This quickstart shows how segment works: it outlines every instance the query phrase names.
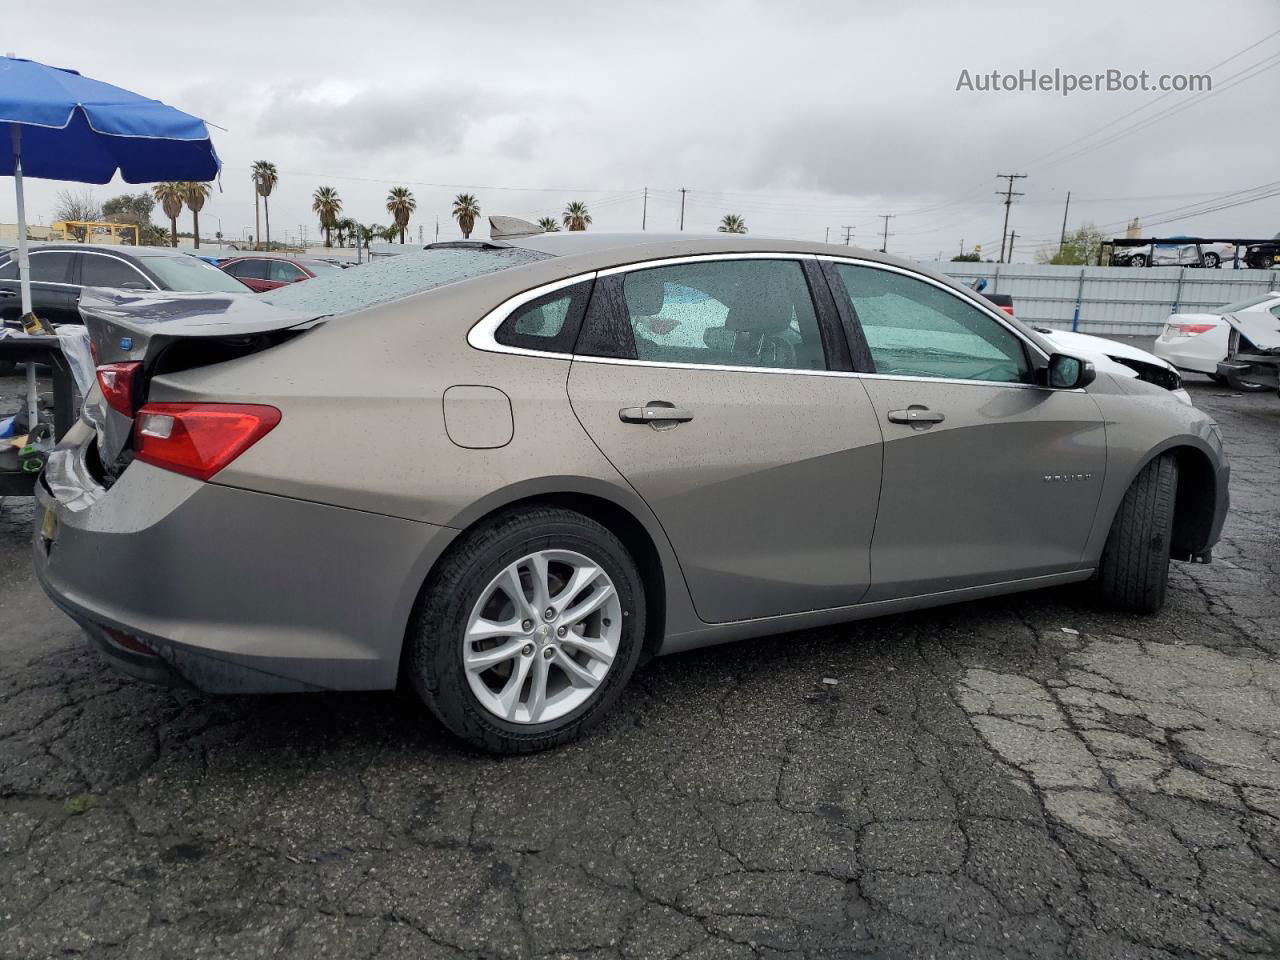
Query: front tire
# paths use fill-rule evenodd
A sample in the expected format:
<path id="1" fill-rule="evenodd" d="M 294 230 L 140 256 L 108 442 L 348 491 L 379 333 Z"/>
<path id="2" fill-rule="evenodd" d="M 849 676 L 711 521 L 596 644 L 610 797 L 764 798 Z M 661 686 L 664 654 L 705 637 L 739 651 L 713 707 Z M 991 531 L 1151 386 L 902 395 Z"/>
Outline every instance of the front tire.
<path id="1" fill-rule="evenodd" d="M 529 753 L 572 741 L 600 720 L 616 702 L 639 660 L 645 629 L 644 583 L 625 546 L 608 529 L 581 514 L 557 508 L 538 507 L 505 513 L 461 537 L 450 548 L 420 597 L 407 641 L 411 645 L 406 665 L 417 693 L 448 730 L 471 745 L 493 753 Z"/>
<path id="2" fill-rule="evenodd" d="M 1174 456 L 1165 453 L 1147 465 L 1128 488 L 1114 519 L 1101 559 L 1097 576 L 1097 588 L 1100 599 L 1106 604 L 1128 612 L 1150 614 L 1159 611 L 1164 602 L 1168 576 L 1174 508 L 1178 478 L 1178 465 Z"/>
<path id="3" fill-rule="evenodd" d="M 1204 256 L 1204 267 L 1211 269 L 1215 269 L 1219 267 L 1221 262 L 1221 257 L 1216 253 L 1206 253 Z"/>

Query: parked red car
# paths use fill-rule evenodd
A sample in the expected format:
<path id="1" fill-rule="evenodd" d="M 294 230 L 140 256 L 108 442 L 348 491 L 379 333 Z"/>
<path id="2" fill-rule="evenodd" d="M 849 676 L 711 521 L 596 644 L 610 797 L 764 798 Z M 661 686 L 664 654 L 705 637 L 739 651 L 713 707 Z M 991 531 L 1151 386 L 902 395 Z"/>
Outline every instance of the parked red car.
<path id="1" fill-rule="evenodd" d="M 259 256 L 246 256 L 229 259 L 219 264 L 220 268 L 255 291 L 262 292 L 332 272 L 340 272 L 342 267 L 323 260 Z"/>

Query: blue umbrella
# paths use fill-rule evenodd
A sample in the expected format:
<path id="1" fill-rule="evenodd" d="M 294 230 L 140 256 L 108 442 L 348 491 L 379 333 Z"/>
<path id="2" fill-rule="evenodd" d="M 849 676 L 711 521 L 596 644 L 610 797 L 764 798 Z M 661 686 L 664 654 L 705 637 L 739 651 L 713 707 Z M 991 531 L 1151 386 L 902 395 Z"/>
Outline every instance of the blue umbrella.
<path id="1" fill-rule="evenodd" d="M 18 258 L 23 320 L 32 314 L 23 186 L 23 177 L 106 184 L 118 173 L 128 183 L 140 183 L 164 180 L 211 181 L 217 176 L 220 164 L 204 121 L 163 103 L 81 75 L 73 70 L 53 67 L 23 59 L 0 57 L 0 144 L 9 141 L 13 150 L 6 156 L 0 146 L 0 174 L 15 178 L 18 227 Z M 36 419 L 34 368 L 28 363 L 28 401 L 31 425 Z"/>

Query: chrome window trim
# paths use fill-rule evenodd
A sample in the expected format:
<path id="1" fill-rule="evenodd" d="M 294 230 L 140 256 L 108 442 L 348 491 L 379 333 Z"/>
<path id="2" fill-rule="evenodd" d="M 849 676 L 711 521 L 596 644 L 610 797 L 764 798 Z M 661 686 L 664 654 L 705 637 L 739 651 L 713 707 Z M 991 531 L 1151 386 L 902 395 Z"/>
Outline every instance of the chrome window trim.
<path id="1" fill-rule="evenodd" d="M 107 251 L 91 250 L 73 251 L 75 253 L 105 257 L 114 260 L 127 266 L 140 276 L 144 282 L 148 283 L 148 289 L 153 290 L 160 290 L 157 284 L 134 264 L 124 258 Z M 84 283 L 79 285 L 69 285 L 84 287 Z"/>
<path id="2" fill-rule="evenodd" d="M 36 280 L 32 279 L 28 282 L 35 284 L 37 283 L 46 286 L 62 287 L 74 289 L 79 289 L 79 285 L 75 284 L 58 281 Z M 41 249 L 33 249 L 29 251 L 29 257 L 32 257 L 43 254 L 51 254 L 62 253 L 73 255 L 79 251 Z M 14 256 L 12 255 L 5 260 L 4 265 L 14 261 Z M 0 281 L 5 282 L 17 283 L 20 281 L 16 278 L 12 280 Z"/>
<path id="3" fill-rule="evenodd" d="M 872 260 L 820 254 L 785 252 L 744 252 L 738 253 L 691 255 L 648 260 L 579 274 L 535 287 L 507 299 L 484 315 L 468 332 L 467 341 L 472 348 L 494 353 L 611 365 L 724 372 L 893 380 L 910 382 L 964 384 L 1005 389 L 1024 389 L 1059 392 L 1084 392 L 1080 390 L 1067 391 L 1036 384 L 952 378 L 913 376 L 826 370 L 648 361 L 572 354 L 508 346 L 497 342 L 494 336 L 498 327 L 519 307 L 542 296 L 587 280 L 656 267 L 686 263 L 749 259 L 846 262 L 880 268 L 918 279 L 942 289 L 962 302 L 982 311 L 982 307 L 960 296 L 946 285 L 917 272 Z M 985 310 L 1004 328 L 1047 360 L 1043 351 L 1002 320 L 998 310 Z"/>

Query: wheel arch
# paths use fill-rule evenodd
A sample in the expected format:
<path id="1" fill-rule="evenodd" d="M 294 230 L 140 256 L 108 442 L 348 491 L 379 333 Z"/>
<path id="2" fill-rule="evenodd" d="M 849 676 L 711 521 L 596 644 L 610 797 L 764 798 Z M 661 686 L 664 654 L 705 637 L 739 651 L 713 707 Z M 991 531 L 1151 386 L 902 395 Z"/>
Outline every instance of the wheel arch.
<path id="1" fill-rule="evenodd" d="M 500 513 L 529 506 L 552 506 L 574 511 L 595 520 L 620 539 L 638 566 L 645 586 L 646 628 L 642 651 L 642 662 L 657 654 L 667 631 L 673 605 L 686 604 L 692 609 L 687 587 L 668 539 L 657 520 L 638 496 L 629 497 L 606 482 L 583 477 L 557 477 L 519 483 L 483 498 L 470 505 L 448 524 L 461 535 L 486 523 Z M 413 622 L 413 614 L 438 569 L 452 554 L 452 543 L 430 564 L 418 587 L 403 622 L 399 672 L 403 676 L 408 634 Z"/>
<path id="2" fill-rule="evenodd" d="M 1148 451 L 1129 472 L 1124 483 L 1115 489 L 1114 502 L 1110 504 L 1106 524 L 1101 531 L 1101 542 L 1105 543 L 1125 494 L 1148 465 L 1162 455 L 1172 454 L 1178 462 L 1179 478 L 1175 498 L 1171 551 L 1171 559 L 1190 560 L 1206 551 L 1216 539 L 1225 511 L 1218 508 L 1225 490 L 1219 490 L 1219 484 L 1226 484 L 1226 476 L 1220 474 L 1212 451 L 1203 439 L 1191 435 L 1170 438 Z"/>

